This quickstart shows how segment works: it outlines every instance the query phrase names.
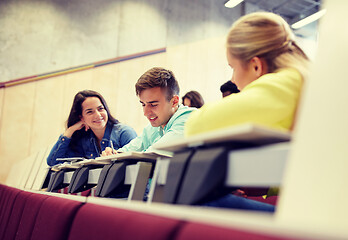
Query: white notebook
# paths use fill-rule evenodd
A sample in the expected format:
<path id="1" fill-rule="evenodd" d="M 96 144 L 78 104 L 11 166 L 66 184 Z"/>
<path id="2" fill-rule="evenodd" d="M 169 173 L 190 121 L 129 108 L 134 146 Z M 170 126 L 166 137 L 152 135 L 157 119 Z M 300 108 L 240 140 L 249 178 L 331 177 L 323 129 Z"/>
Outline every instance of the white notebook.
<path id="1" fill-rule="evenodd" d="M 124 152 L 120 153 L 112 155 L 99 157 L 95 158 L 95 161 L 112 161 L 119 160 L 134 159 L 138 160 L 142 159 L 155 160 L 159 157 L 170 157 L 173 155 L 171 154 L 162 153 L 156 152 Z"/>
<path id="2" fill-rule="evenodd" d="M 243 124 L 227 128 L 219 129 L 218 130 L 200 134 L 173 141 L 169 143 L 163 144 L 154 144 L 153 147 L 159 150 L 164 150 L 173 152 L 187 148 L 222 142 L 241 142 L 257 144 L 267 144 L 288 141 L 292 138 L 290 132 L 283 131 L 266 127 L 253 124 Z"/>

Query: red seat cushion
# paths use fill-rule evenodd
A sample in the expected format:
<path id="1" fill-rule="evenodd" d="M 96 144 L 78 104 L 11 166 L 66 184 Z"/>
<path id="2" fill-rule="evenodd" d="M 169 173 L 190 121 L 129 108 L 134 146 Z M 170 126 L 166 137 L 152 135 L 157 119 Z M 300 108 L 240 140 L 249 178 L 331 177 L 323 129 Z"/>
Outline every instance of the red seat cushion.
<path id="1" fill-rule="evenodd" d="M 17 197 L 21 191 L 21 190 L 13 188 L 5 188 L 7 189 L 3 189 L 6 193 L 4 197 L 3 196 L 3 201 L 0 202 L 1 209 L 0 212 L 0 240 L 6 229 L 6 227 L 9 220 L 11 216 L 12 211 Z"/>
<path id="2" fill-rule="evenodd" d="M 270 204 L 276 206 L 277 204 L 278 196 L 270 196 L 266 198 L 266 199 L 261 196 L 255 197 L 257 196 L 251 197 L 248 196 L 247 198 L 253 200 L 261 202 Z"/>
<path id="3" fill-rule="evenodd" d="M 152 240 L 169 239 L 176 232 L 178 227 L 183 223 L 179 220 L 176 220 L 168 218 L 121 209 L 87 203 L 81 207 L 77 214 L 73 223 L 70 235 L 68 240 L 81 240 L 79 239 L 88 240 L 101 239 L 106 240 L 110 239 L 125 240 L 151 239 Z"/>
<path id="4" fill-rule="evenodd" d="M 16 235 L 16 239 L 26 239 L 30 240 L 32 234 L 33 228 L 35 224 L 36 218 L 43 203 L 49 196 L 48 195 L 36 194 L 34 193 L 29 196 L 26 202 L 24 207 L 23 212 L 18 228 Z"/>
<path id="5" fill-rule="evenodd" d="M 27 199 L 33 194 L 28 192 L 23 191 L 18 194 L 18 195 L 15 200 L 12 211 L 11 210 L 11 215 L 5 227 L 6 230 L 0 235 L 0 239 L 5 240 L 11 240 L 15 239 L 18 227 L 22 217 L 24 206 L 25 208 L 26 204 Z"/>
<path id="6" fill-rule="evenodd" d="M 191 240 L 195 239 L 204 240 L 212 240 L 210 239 L 219 240 L 233 239 L 244 240 L 288 240 L 292 238 L 279 237 L 263 234 L 241 230 L 236 229 L 219 227 L 200 223 L 189 222 L 182 227 L 175 239 L 178 240 Z"/>
<path id="7" fill-rule="evenodd" d="M 35 225 L 32 234 L 32 239 L 41 240 L 54 240 L 67 239 L 70 231 L 73 220 L 78 209 L 82 206 L 83 202 L 75 201 L 67 199 L 55 197 L 49 197 L 43 202 L 36 219 Z M 89 221 L 94 221 L 93 218 Z"/>

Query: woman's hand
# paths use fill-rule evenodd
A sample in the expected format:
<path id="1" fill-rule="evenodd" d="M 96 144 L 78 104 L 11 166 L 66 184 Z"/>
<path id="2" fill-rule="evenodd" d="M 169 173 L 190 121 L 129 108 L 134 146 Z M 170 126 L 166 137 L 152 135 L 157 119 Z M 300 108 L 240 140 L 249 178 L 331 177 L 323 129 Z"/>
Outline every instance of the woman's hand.
<path id="1" fill-rule="evenodd" d="M 65 131 L 63 135 L 69 138 L 71 138 L 71 137 L 75 131 L 82 129 L 84 127 L 86 132 L 89 128 L 89 126 L 84 123 L 86 122 L 82 121 L 80 121 L 75 124 L 71 126 Z"/>
<path id="2" fill-rule="evenodd" d="M 112 149 L 113 148 L 108 147 L 107 146 L 103 152 L 102 151 L 102 156 L 107 156 L 115 154 L 117 154 L 117 151 Z"/>

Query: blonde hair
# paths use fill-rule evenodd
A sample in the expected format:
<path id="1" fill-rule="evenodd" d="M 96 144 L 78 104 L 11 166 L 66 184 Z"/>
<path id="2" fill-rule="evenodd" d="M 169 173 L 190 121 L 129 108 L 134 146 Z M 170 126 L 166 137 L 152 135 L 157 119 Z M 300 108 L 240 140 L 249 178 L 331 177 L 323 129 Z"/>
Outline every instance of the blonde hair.
<path id="1" fill-rule="evenodd" d="M 283 18 L 273 13 L 267 12 L 256 12 L 244 16 L 237 20 L 232 26 L 228 34 L 227 41 L 227 51 L 233 56 L 245 63 L 249 61 L 254 57 L 264 58 L 267 64 L 269 73 L 273 72 L 281 68 L 295 68 L 300 72 L 304 79 L 307 77 L 308 65 L 308 58 L 301 48 L 296 44 L 294 35 L 289 26 Z"/>

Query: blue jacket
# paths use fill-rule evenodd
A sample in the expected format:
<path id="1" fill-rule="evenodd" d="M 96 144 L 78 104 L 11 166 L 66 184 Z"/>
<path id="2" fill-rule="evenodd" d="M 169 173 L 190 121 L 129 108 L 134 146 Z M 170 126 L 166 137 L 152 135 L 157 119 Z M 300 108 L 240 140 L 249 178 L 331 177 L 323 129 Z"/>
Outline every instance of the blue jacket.
<path id="1" fill-rule="evenodd" d="M 176 112 L 172 116 L 167 123 L 164 128 L 160 127 L 152 127 L 150 124 L 144 128 L 142 135 L 134 139 L 128 144 L 117 150 L 123 152 L 137 151 L 140 152 L 150 152 L 155 150 L 151 147 L 155 143 L 166 143 L 174 140 L 180 138 L 184 138 L 184 129 L 185 123 L 189 116 L 192 111 L 196 110 L 196 108 L 187 107 L 187 106 L 180 105 Z"/>
<path id="2" fill-rule="evenodd" d="M 107 147 L 111 147 L 110 140 L 112 141 L 114 149 L 120 148 L 128 143 L 137 136 L 137 135 L 133 128 L 126 125 L 120 123 L 116 124 L 108 123 L 101 143 L 101 151 L 99 151 L 97 146 L 98 146 L 95 136 L 91 130 L 88 130 L 86 134 L 78 140 L 76 149 L 72 149 L 70 145 L 71 139 L 61 135 L 56 143 L 53 147 L 47 159 L 47 164 L 51 166 L 55 165 L 59 163 L 56 159 L 59 158 L 82 157 L 91 159 L 94 158 L 99 157 L 101 152 Z"/>

